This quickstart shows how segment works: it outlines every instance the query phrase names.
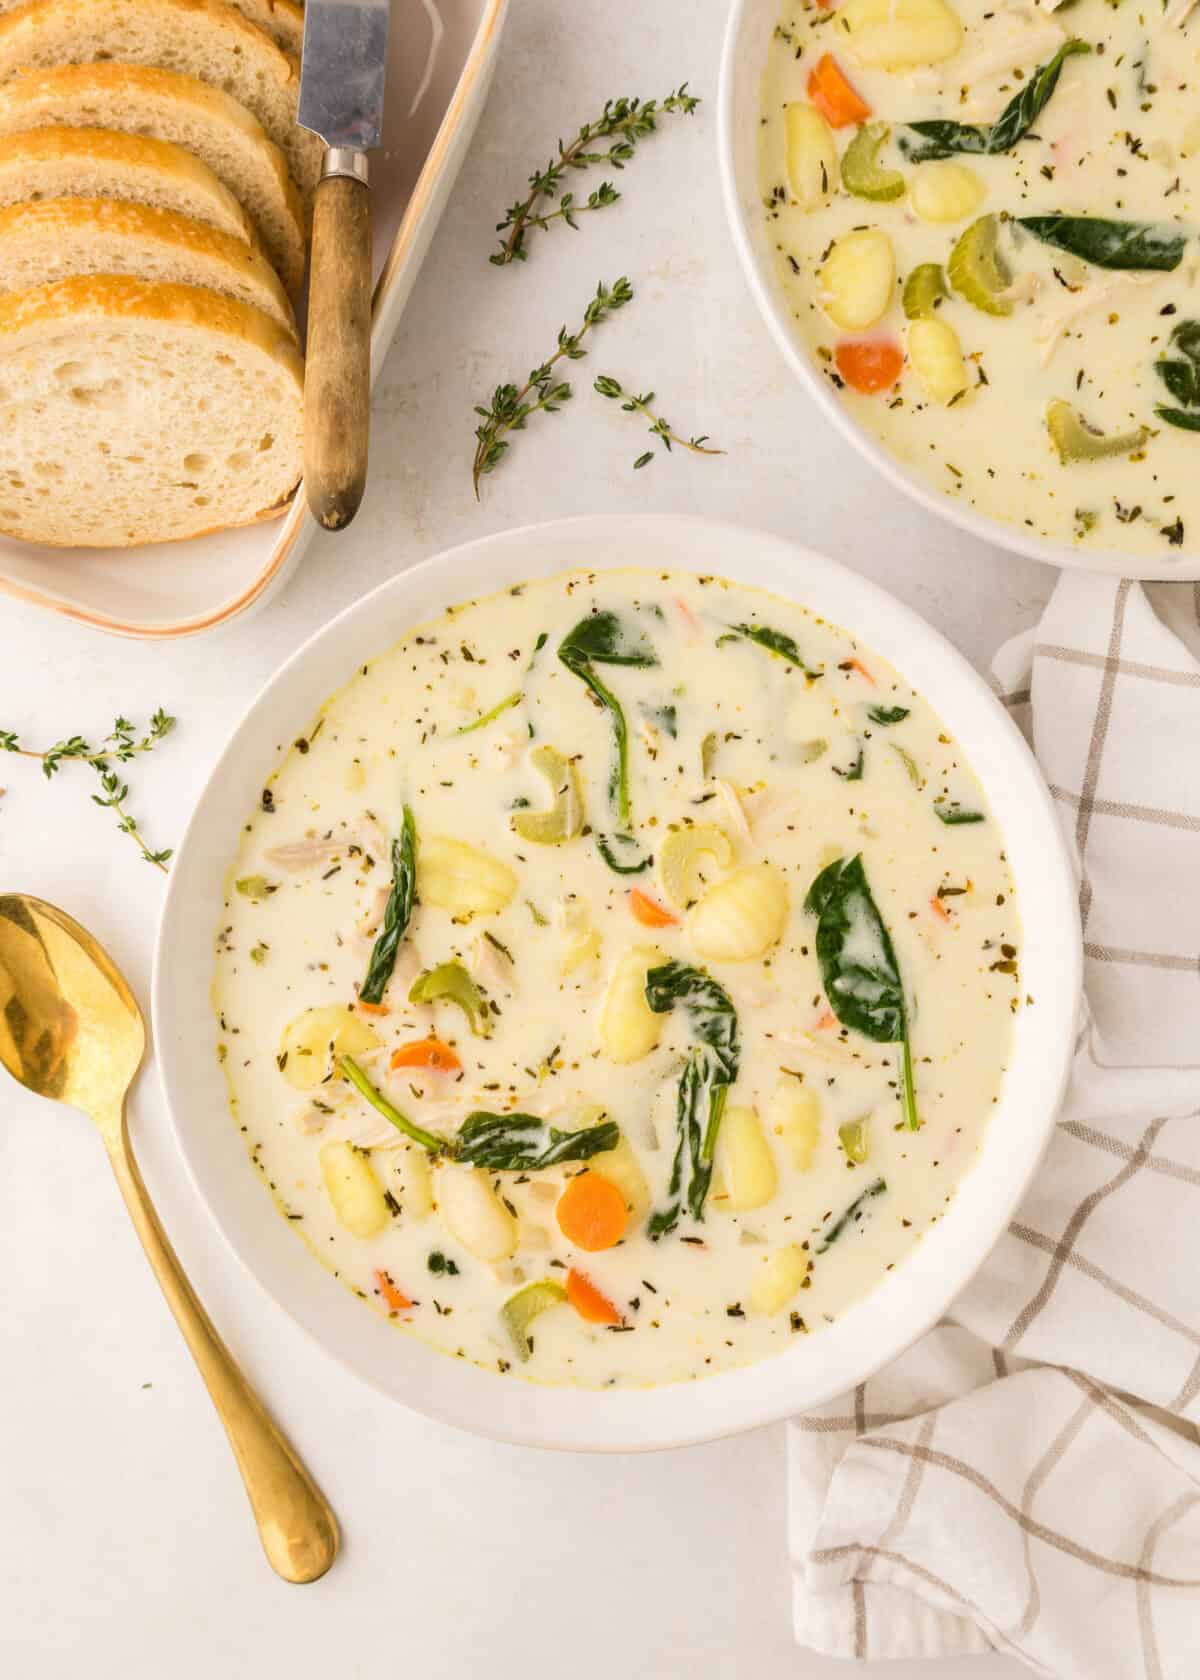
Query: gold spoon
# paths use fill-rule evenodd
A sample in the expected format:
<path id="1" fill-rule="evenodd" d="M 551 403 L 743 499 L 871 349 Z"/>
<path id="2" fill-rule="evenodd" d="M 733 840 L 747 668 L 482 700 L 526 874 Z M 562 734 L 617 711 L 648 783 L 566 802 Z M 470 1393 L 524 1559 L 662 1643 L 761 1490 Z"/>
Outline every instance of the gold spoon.
<path id="1" fill-rule="evenodd" d="M 160 1285 L 202 1375 L 232 1445 L 269 1563 L 286 1580 L 299 1583 L 317 1580 L 330 1568 L 338 1552 L 339 1532 L 333 1512 L 297 1456 L 250 1387 L 218 1335 L 185 1276 L 154 1211 L 131 1148 L 125 1118 L 125 1099 L 144 1054 L 145 1030 L 140 1010 L 120 972 L 92 936 L 64 912 L 36 897 L 18 894 L 0 896 L 0 1061 L 16 1079 L 36 1094 L 72 1104 L 89 1115 L 99 1130 L 132 1221 Z"/>

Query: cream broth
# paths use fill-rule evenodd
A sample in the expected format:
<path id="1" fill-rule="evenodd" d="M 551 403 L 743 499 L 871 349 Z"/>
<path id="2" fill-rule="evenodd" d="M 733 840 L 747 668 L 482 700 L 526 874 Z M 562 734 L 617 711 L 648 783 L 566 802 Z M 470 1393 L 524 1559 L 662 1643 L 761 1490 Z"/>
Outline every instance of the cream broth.
<path id="1" fill-rule="evenodd" d="M 786 4 L 771 45 L 762 90 L 761 182 L 779 282 L 801 337 L 855 419 L 904 465 L 962 504 L 1055 540 L 1170 559 L 1200 540 L 1200 307 L 1195 290 L 1200 24 L 1188 0 L 1153 6 L 1082 0 L 1058 7 L 1006 0 L 859 0 L 831 8 Z"/>
<path id="2" fill-rule="evenodd" d="M 844 631 L 774 596 L 694 575 L 624 571 L 566 574 L 466 605 L 407 635 L 331 698 L 283 759 L 243 828 L 217 944 L 214 998 L 234 1117 L 281 1213 L 317 1258 L 368 1304 L 444 1352 L 540 1381 L 597 1388 L 679 1381 L 757 1360 L 830 1323 L 914 1248 L 971 1167 L 1000 1089 L 1020 994 L 1018 915 L 1000 833 L 968 764 L 931 709 L 890 666 Z M 914 1102 L 907 1108 L 899 1016 L 910 1040 Z M 616 707 L 627 728 L 627 785 L 619 778 Z"/>

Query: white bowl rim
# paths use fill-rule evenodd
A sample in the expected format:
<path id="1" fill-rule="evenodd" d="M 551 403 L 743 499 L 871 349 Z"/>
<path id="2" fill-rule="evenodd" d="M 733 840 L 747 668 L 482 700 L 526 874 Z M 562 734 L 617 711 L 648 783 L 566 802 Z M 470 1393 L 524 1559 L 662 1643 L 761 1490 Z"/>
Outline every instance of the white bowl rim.
<path id="1" fill-rule="evenodd" d="M 151 996 L 159 1071 L 174 1136 L 194 1187 L 228 1246 L 265 1291 L 322 1347 L 375 1389 L 433 1418 L 512 1444 L 590 1451 L 650 1450 L 696 1443 L 772 1422 L 825 1402 L 863 1382 L 940 1319 L 1006 1228 L 1043 1156 L 1068 1077 L 1081 991 L 1082 954 L 1073 867 L 1051 798 L 1022 736 L 986 683 L 938 631 L 871 581 L 782 537 L 726 522 L 666 514 L 585 516 L 507 530 L 453 547 L 386 581 L 318 630 L 270 678 L 231 734 L 196 801 L 171 871 L 156 942 Z M 250 1171 L 231 1189 L 216 1162 L 212 1143 L 215 1081 L 223 1127 L 228 1114 L 210 1007 L 212 940 L 234 833 L 248 806 L 221 791 L 234 779 L 259 785 L 281 750 L 339 683 L 322 679 L 319 692 L 308 693 L 302 674 L 315 660 L 336 661 L 344 682 L 363 659 L 379 654 L 409 628 L 454 602 L 581 566 L 597 571 L 631 564 L 716 573 L 792 598 L 842 624 L 902 670 L 923 672 L 918 685 L 958 737 L 999 811 L 1025 926 L 1062 929 L 1062 938 L 1044 934 L 1022 948 L 1025 981 L 1040 1007 L 1018 1013 L 1013 1064 L 976 1167 L 965 1177 L 946 1215 L 897 1271 L 833 1325 L 766 1360 L 698 1382 L 599 1392 L 515 1382 L 435 1351 L 361 1308 L 324 1269 L 306 1260 Z M 215 1148 L 246 1163 L 244 1146 L 230 1124 Z M 239 1223 L 230 1205 L 250 1183 L 253 1214 Z M 179 937 L 191 915 L 199 943 Z M 211 1039 L 207 1061 L 197 1063 L 198 1040 Z M 270 708 L 284 697 L 287 710 L 272 720 Z"/>
<path id="2" fill-rule="evenodd" d="M 736 180 L 734 91 L 735 63 L 751 11 L 776 4 L 778 0 L 731 0 L 720 62 L 717 115 L 719 168 L 726 211 L 746 283 L 780 352 L 827 418 L 886 480 L 935 515 L 953 524 L 979 540 L 1059 568 L 1083 570 L 1116 577 L 1161 581 L 1191 581 L 1200 578 L 1200 552 L 1182 553 L 1175 560 L 1156 563 L 1152 555 L 1124 555 L 1116 551 L 1089 550 L 1026 533 L 1020 527 L 975 511 L 940 493 L 897 460 L 856 421 L 812 363 L 789 320 L 777 287 L 758 259 L 754 238 Z"/>

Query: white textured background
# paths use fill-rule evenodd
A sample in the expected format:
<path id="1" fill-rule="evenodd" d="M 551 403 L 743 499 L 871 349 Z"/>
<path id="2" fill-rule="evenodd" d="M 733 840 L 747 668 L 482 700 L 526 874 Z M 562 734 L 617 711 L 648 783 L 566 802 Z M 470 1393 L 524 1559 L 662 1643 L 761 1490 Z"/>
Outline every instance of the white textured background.
<path id="1" fill-rule="evenodd" d="M 17 1680 L 238 1680 L 249 1675 L 420 1680 L 753 1676 L 759 1680 L 842 1675 L 844 1667 L 795 1650 L 789 1635 L 781 1430 L 655 1458 L 586 1460 L 487 1445 L 407 1415 L 349 1380 L 284 1320 L 233 1263 L 181 1175 L 152 1071 L 135 1098 L 135 1138 L 165 1221 L 214 1317 L 323 1482 L 343 1521 L 346 1548 L 332 1576 L 304 1590 L 282 1585 L 263 1563 L 223 1435 L 121 1212 L 98 1144 L 81 1118 L 0 1087 L 0 1672 Z M 352 532 L 313 543 L 290 590 L 262 614 L 220 635 L 170 647 L 121 643 L 19 606 L 0 606 L 0 722 L 35 744 L 65 731 L 100 732 L 118 708 L 140 719 L 159 703 L 180 716 L 178 735 L 133 776 L 133 806 L 155 844 L 172 843 L 230 725 L 279 661 L 333 613 L 383 578 L 444 546 L 515 523 L 610 509 L 688 510 L 765 525 L 848 561 L 905 598 L 982 664 L 998 641 L 1035 617 L 1052 575 L 944 528 L 873 477 L 795 388 L 745 295 L 722 218 L 715 155 L 715 87 L 725 8 L 718 0 L 516 0 L 489 107 L 376 394 L 372 490 Z M 161 883 L 94 806 L 79 767 L 48 787 L 28 762 L 0 761 L 0 890 L 29 889 L 57 901 L 95 928 L 145 999 Z M 650 141 L 622 179 L 623 204 L 533 242 L 529 264 L 501 271 L 487 265 L 492 225 L 554 142 L 614 93 L 662 95 L 686 76 L 707 104 Z M 523 375 L 578 318 L 597 279 L 632 278 L 638 300 L 597 335 L 566 413 L 533 421 L 476 506 L 470 498 L 471 405 L 500 378 Z M 665 413 L 684 431 L 708 431 L 730 454 L 714 462 L 662 456 L 636 475 L 630 465 L 647 441 L 637 422 L 589 391 L 598 371 L 659 392 Z M 897 1680 L 960 1679 L 943 1666 L 870 1667 Z M 972 1680 L 1021 1672 L 998 1657 L 969 1665 Z"/>

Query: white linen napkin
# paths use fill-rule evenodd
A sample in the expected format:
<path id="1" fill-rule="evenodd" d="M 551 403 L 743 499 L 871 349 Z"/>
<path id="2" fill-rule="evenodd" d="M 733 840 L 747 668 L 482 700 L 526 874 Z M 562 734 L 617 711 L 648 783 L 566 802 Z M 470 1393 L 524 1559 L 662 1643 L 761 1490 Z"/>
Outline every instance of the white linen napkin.
<path id="1" fill-rule="evenodd" d="M 993 665 L 999 692 L 1029 735 L 1076 852 L 1086 951 L 1087 1016 L 1081 1028 L 1071 1087 L 1046 1160 L 1015 1220 L 950 1316 L 904 1357 L 847 1397 L 789 1424 L 790 1538 L 797 1641 L 832 1655 L 861 1658 L 935 1656 L 1003 1649 L 1056 1680 L 1183 1680 L 1200 1674 L 1200 1097 L 1200 585 L 1140 585 L 1065 573 L 1037 629 L 1004 646 Z M 1025 928 L 1025 941 L 1054 937 L 1054 929 Z"/>

